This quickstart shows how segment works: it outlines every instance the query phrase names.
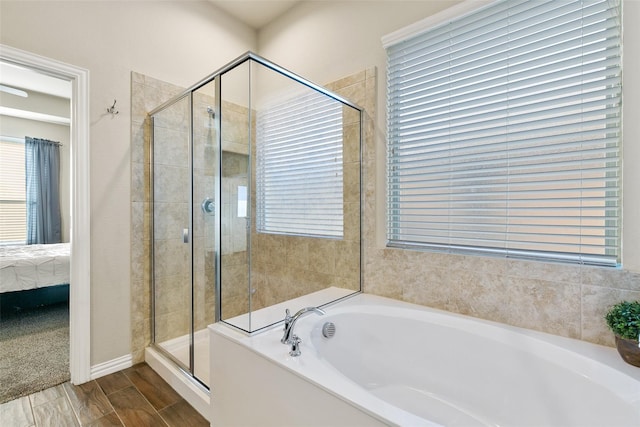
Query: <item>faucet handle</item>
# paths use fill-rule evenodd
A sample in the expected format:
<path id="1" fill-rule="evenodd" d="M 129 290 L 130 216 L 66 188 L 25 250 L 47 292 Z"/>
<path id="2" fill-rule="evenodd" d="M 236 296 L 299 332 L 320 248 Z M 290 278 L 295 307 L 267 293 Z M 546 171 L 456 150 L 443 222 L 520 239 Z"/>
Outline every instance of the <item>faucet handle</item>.
<path id="1" fill-rule="evenodd" d="M 291 350 L 289 353 L 290 356 L 295 357 L 300 356 L 301 354 L 300 348 L 300 344 L 302 341 L 297 335 L 293 335 L 290 340 Z"/>

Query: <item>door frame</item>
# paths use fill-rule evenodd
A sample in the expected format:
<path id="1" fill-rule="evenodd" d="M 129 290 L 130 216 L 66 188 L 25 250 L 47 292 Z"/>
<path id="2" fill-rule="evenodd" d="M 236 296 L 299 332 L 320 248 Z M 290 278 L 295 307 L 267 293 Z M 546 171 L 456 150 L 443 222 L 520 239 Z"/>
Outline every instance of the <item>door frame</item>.
<path id="1" fill-rule="evenodd" d="M 70 349 L 69 353 L 70 375 L 72 384 L 81 384 L 91 380 L 90 350 L 90 182 L 89 121 L 89 70 L 5 45 L 0 44 L 0 60 L 47 74 L 70 82 L 72 87 L 70 119 L 70 193 L 71 207 L 70 240 L 71 252 L 69 310 L 70 314 Z"/>

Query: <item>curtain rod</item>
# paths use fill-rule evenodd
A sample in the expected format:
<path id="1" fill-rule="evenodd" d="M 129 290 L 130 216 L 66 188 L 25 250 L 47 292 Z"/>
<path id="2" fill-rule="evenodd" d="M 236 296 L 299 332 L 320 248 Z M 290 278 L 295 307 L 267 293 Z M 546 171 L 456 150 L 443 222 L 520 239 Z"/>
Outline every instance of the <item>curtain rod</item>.
<path id="1" fill-rule="evenodd" d="M 15 137 L 11 136 L 1 135 L 0 138 L 1 139 L 5 141 L 17 143 L 25 143 L 25 137 Z M 51 143 L 59 146 L 63 146 L 62 142 L 47 140 Z M 36 139 L 45 139 L 43 138 L 33 138 Z"/>

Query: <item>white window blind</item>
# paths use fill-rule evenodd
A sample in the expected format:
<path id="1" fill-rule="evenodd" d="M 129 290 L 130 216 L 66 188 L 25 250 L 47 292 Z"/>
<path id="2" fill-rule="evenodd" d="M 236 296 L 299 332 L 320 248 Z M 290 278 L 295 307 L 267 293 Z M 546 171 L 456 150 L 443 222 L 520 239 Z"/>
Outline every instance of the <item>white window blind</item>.
<path id="1" fill-rule="evenodd" d="M 25 176 L 25 150 L 24 141 L 13 141 L 13 138 L 0 138 L 0 244 L 19 243 L 23 245 L 26 241 L 26 200 L 25 189 L 26 185 Z"/>
<path id="2" fill-rule="evenodd" d="M 339 238 L 343 236 L 343 149 L 342 104 L 320 93 L 309 92 L 259 111 L 256 118 L 257 156 L 256 174 L 257 190 L 256 203 L 258 232 L 283 233 Z"/>
<path id="3" fill-rule="evenodd" d="M 389 245 L 427 247 L 452 251 L 493 253 L 510 256 L 616 266 L 620 256 L 621 37 L 619 1 L 511 1 L 497 2 L 388 47 L 388 233 Z"/>

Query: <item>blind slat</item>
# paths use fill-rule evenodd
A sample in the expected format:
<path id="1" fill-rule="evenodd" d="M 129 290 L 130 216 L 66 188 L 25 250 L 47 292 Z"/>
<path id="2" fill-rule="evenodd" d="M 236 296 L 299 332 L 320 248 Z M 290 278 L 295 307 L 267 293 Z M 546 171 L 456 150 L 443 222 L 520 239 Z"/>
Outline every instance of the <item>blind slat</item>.
<path id="1" fill-rule="evenodd" d="M 26 193 L 25 189 L 26 185 L 25 174 L 25 150 L 23 142 L 17 142 L 0 139 L 0 244 L 5 243 L 24 243 L 26 240 Z"/>

